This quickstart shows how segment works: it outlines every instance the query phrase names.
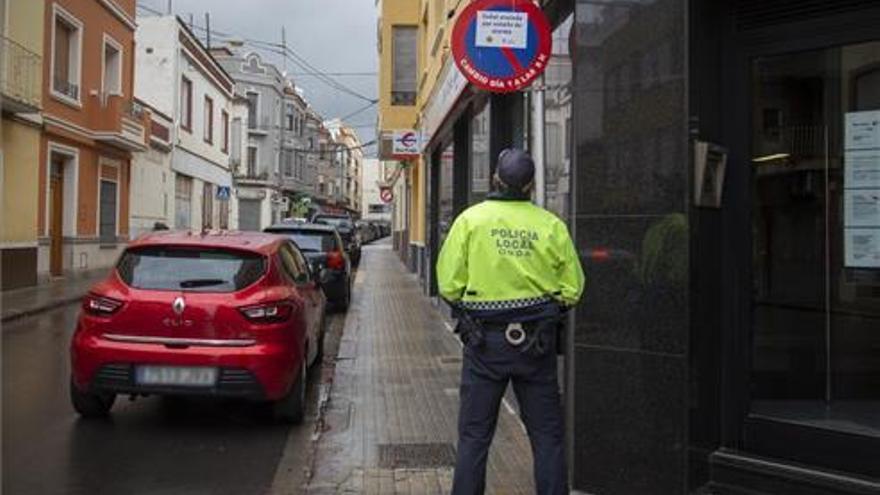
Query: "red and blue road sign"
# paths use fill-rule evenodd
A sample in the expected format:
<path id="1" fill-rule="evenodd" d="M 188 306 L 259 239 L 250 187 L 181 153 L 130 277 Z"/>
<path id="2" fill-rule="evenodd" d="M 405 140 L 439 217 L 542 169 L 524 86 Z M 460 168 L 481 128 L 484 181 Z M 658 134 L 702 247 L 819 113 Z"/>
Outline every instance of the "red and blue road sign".
<path id="1" fill-rule="evenodd" d="M 552 44 L 552 32 L 549 22 L 540 7 L 530 0 L 475 0 L 462 11 L 454 27 L 452 35 L 452 51 L 455 62 L 462 74 L 475 86 L 494 92 L 506 93 L 518 91 L 529 86 L 546 68 L 551 56 Z M 477 39 L 481 23 L 493 34 L 509 35 L 510 40 Z M 487 19 L 498 18 L 504 14 L 517 14 L 502 18 L 487 28 Z"/>

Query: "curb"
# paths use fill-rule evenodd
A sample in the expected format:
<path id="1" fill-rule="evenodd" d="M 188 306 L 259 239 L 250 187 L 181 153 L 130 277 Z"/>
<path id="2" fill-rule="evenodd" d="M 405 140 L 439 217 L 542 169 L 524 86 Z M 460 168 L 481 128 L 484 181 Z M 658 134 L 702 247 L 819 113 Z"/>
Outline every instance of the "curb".
<path id="1" fill-rule="evenodd" d="M 29 309 L 5 315 L 0 318 L 0 323 L 7 323 L 48 311 L 70 305 L 81 301 L 85 294 L 84 292 L 83 294 L 60 299 L 52 303 Z"/>

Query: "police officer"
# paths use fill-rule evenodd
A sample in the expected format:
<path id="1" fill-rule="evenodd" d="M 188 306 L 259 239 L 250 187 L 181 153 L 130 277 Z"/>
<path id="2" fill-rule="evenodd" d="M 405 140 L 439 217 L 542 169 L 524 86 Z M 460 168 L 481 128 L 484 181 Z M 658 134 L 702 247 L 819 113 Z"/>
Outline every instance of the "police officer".
<path id="1" fill-rule="evenodd" d="M 512 383 L 533 450 L 535 482 L 538 494 L 568 494 L 564 441 L 564 423 L 557 380 L 556 348 L 558 327 L 565 309 L 578 301 L 584 288 L 584 276 L 577 253 L 564 223 L 554 215 L 530 202 L 534 173 L 534 161 L 523 150 L 507 149 L 499 155 L 494 181 L 496 189 L 487 200 L 468 209 L 457 217 L 442 247 L 437 264 L 437 277 L 441 296 L 457 309 L 459 320 L 457 329 L 464 345 L 460 398 L 458 456 L 454 474 L 453 495 L 480 494 L 485 490 L 486 463 L 496 424 L 499 406 L 508 384 Z"/>

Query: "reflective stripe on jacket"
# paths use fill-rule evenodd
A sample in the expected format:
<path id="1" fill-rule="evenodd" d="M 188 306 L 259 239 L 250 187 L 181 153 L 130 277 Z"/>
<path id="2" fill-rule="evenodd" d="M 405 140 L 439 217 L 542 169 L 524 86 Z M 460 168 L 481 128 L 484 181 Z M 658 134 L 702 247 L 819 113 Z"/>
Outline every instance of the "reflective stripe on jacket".
<path id="1" fill-rule="evenodd" d="M 489 199 L 466 210 L 457 217 L 441 249 L 437 264 L 437 277 L 440 294 L 447 301 L 469 303 L 483 303 L 530 300 L 551 296 L 568 305 L 576 304 L 583 292 L 585 279 L 578 255 L 565 224 L 553 214 L 525 200 Z"/>

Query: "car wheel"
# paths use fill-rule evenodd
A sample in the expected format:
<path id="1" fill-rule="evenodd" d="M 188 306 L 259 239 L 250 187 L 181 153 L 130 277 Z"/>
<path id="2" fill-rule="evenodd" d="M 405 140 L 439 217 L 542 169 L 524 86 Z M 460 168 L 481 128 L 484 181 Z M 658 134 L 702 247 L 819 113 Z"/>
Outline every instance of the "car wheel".
<path id="1" fill-rule="evenodd" d="M 283 397 L 274 404 L 274 412 L 275 418 L 283 422 L 291 424 L 302 424 L 305 414 L 307 371 L 307 358 L 303 358 L 301 369 L 295 381 L 287 395 Z"/>
<path id="2" fill-rule="evenodd" d="M 93 418 L 106 417 L 109 413 L 115 401 L 115 394 L 109 393 L 92 393 L 80 390 L 71 379 L 69 388 L 71 401 L 73 407 L 78 414 L 85 418 Z"/>

